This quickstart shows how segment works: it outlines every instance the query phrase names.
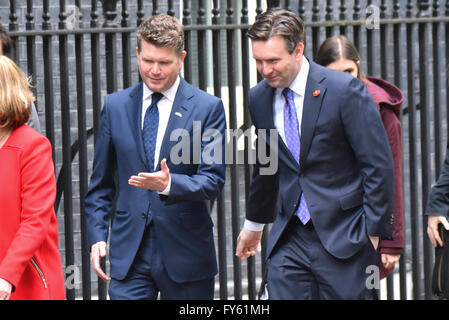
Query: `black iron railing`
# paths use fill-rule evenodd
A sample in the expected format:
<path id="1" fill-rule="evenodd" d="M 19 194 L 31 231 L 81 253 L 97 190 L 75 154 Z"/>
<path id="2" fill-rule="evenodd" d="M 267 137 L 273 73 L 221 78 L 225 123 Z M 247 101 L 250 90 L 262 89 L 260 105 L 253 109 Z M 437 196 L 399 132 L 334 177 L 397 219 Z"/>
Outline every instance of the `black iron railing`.
<path id="1" fill-rule="evenodd" d="M 94 142 L 104 95 L 131 86 L 139 81 L 135 56 L 135 30 L 146 16 L 163 12 L 180 18 L 185 27 L 185 46 L 188 53 L 183 72 L 185 80 L 224 99 L 227 111 L 229 128 L 246 130 L 251 127 L 245 94 L 261 77 L 256 74 L 250 51 L 250 44 L 245 35 L 250 23 L 268 7 L 280 6 L 296 12 L 305 20 L 307 28 L 306 54 L 313 59 L 321 42 L 330 35 L 347 34 L 363 55 L 363 66 L 368 74 L 382 77 L 394 83 L 404 91 L 406 98 L 401 116 L 403 135 L 406 248 L 396 271 L 386 281 L 385 292 L 387 299 L 431 299 L 430 282 L 433 251 L 427 238 L 425 220 L 422 213 L 432 183 L 440 172 L 448 137 L 449 97 L 448 89 L 449 41 L 449 1 L 373 0 L 347 0 L 279 1 L 216 0 L 212 1 L 118 1 L 114 0 L 94 1 L 60 1 L 57 9 L 47 1 L 11 1 L 9 8 L 0 8 L 0 21 L 7 26 L 15 44 L 14 57 L 25 71 L 32 76 L 38 109 L 46 135 L 52 143 L 58 186 L 58 197 L 55 204 L 60 224 L 61 251 L 65 266 L 79 266 L 81 277 L 74 285 L 67 285 L 67 299 L 107 298 L 105 283 L 93 277 L 90 263 L 83 203 L 89 179 Z M 245 152 L 245 165 L 229 164 L 226 188 L 212 205 L 216 229 L 219 272 L 216 298 L 255 299 L 265 266 L 263 254 L 242 264 L 233 253 L 244 216 L 251 169 Z M 242 151 L 237 143 L 238 137 L 233 137 L 234 155 Z M 245 138 L 244 151 L 250 147 Z"/>

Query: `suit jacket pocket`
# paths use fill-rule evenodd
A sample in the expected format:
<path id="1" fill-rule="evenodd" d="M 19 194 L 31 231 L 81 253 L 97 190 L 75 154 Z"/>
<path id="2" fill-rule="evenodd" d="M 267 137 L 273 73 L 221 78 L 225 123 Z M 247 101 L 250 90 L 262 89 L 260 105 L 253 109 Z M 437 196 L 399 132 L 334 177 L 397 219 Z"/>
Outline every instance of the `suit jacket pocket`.
<path id="1" fill-rule="evenodd" d="M 342 196 L 339 199 L 342 210 L 348 210 L 362 205 L 363 203 L 363 193 L 362 189 L 358 189 L 354 191 L 353 191 Z"/>

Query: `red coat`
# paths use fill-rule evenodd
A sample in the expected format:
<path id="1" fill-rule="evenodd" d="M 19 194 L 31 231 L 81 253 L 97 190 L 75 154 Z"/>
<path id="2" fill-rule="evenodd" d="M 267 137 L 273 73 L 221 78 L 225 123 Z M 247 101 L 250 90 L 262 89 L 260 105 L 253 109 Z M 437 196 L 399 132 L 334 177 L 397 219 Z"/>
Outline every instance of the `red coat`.
<path id="1" fill-rule="evenodd" d="M 399 118 L 401 108 L 403 100 L 403 94 L 399 88 L 384 80 L 372 77 L 367 77 L 364 81 L 368 91 L 371 95 L 378 108 L 387 134 L 393 157 L 395 176 L 395 194 L 394 223 L 393 240 L 381 240 L 379 247 L 379 255 L 380 277 L 383 278 L 389 275 L 394 269 L 386 270 L 380 261 L 380 254 L 384 253 L 393 254 L 402 254 L 404 246 L 404 228 L 403 205 L 402 168 L 402 152 L 401 129 L 401 124 Z"/>
<path id="2" fill-rule="evenodd" d="M 58 249 L 58 227 L 54 207 L 56 192 L 56 183 L 50 143 L 45 137 L 25 124 L 13 131 L 9 138 L 0 150 L 0 177 L 1 181 L 0 194 L 0 277 L 14 285 L 11 299 L 65 299 L 65 293 L 63 272 L 61 258 Z"/>

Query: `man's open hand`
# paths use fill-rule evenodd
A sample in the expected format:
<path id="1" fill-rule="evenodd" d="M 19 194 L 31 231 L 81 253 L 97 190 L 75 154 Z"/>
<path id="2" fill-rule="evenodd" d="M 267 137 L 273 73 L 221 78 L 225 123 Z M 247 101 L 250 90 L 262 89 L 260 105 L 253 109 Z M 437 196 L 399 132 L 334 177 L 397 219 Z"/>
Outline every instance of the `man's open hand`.
<path id="1" fill-rule="evenodd" d="M 161 169 L 160 171 L 148 173 L 149 172 L 142 172 L 135 176 L 131 176 L 128 181 L 129 185 L 150 190 L 161 192 L 165 190 L 168 185 L 170 178 L 170 174 L 169 169 L 166 163 L 166 159 L 161 160 Z"/>

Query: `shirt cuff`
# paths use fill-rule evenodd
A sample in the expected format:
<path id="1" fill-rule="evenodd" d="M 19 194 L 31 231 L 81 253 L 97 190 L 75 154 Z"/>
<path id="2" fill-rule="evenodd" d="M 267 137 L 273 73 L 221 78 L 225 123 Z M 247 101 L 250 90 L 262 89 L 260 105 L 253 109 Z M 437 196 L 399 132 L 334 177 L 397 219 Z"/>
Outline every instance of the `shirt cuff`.
<path id="1" fill-rule="evenodd" d="M 254 222 L 247 219 L 245 219 L 244 226 L 245 229 L 252 231 L 262 231 L 264 228 L 265 224 L 261 223 Z"/>
<path id="2" fill-rule="evenodd" d="M 159 192 L 157 193 L 161 195 L 169 196 L 171 187 L 171 175 L 169 175 L 169 181 L 167 186 L 163 191 Z"/>

